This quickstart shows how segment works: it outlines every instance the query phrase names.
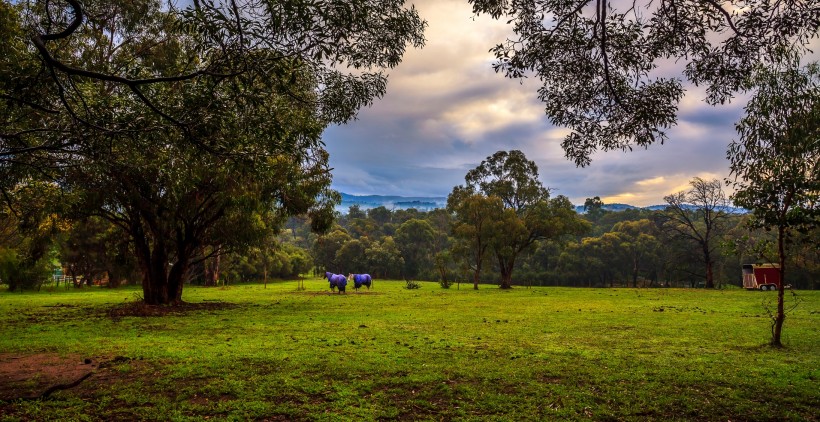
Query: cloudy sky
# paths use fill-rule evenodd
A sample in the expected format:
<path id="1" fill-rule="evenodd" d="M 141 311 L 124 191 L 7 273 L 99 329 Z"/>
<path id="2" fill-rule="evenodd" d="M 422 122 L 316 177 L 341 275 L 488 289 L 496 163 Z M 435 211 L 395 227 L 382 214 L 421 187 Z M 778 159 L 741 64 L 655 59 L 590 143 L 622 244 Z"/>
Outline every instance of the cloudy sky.
<path id="1" fill-rule="evenodd" d="M 464 175 L 495 151 L 518 149 L 538 164 L 541 182 L 556 194 L 563 194 L 576 204 L 583 204 L 585 198 L 600 196 L 605 203 L 624 203 L 643 206 L 663 203 L 663 195 L 686 189 L 693 176 L 722 179 L 728 175 L 728 163 L 725 157 L 726 147 L 735 135 L 734 124 L 742 115 L 742 102 L 716 107 L 705 104 L 703 92 L 691 87 L 679 108 L 678 125 L 668 132 L 670 140 L 665 144 L 628 152 L 615 151 L 596 154 L 590 167 L 578 168 L 565 158 L 560 144 L 567 131 L 549 124 L 535 93 L 539 85 L 536 80 L 519 81 L 506 79 L 492 70 L 493 56 L 487 51 L 511 32 L 506 25 L 483 16 L 474 17 L 467 0 L 422 0 L 413 2 L 429 26 L 426 32 L 427 45 L 421 50 L 408 50 L 401 65 L 390 72 L 387 96 L 360 112 L 358 120 L 343 126 L 329 128 L 324 135 L 334 176 L 333 189 L 357 195 L 447 196 L 455 185 L 464 184 Z"/>

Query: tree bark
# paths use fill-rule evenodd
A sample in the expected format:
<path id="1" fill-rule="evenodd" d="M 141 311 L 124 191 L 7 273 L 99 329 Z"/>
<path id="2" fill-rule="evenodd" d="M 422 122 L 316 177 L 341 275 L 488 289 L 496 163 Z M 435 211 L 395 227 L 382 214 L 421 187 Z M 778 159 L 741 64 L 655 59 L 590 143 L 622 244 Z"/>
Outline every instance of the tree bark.
<path id="1" fill-rule="evenodd" d="M 143 272 L 143 279 L 142 283 L 144 304 L 153 305 L 175 305 L 181 303 L 182 289 L 190 264 L 190 247 L 185 242 L 180 246 L 174 263 L 170 263 L 170 254 L 165 243 L 159 239 L 154 239 L 151 245 L 145 236 L 135 236 L 135 248 L 140 266 Z M 143 233 L 140 228 L 133 228 L 133 233 L 139 235 Z"/>
<path id="2" fill-rule="evenodd" d="M 513 270 L 515 259 L 506 259 L 506 260 L 502 257 L 498 257 L 500 270 L 501 274 L 501 280 L 500 289 L 512 289 L 512 282 L 511 277 Z"/>
<path id="3" fill-rule="evenodd" d="M 710 254 L 706 254 L 706 260 L 707 258 L 706 267 L 706 281 L 705 288 L 714 288 L 713 269 L 713 265 Z"/>
<path id="4" fill-rule="evenodd" d="M 216 286 L 219 279 L 221 258 L 220 248 L 216 248 L 215 255 L 206 261 L 205 266 L 205 286 Z"/>
<path id="5" fill-rule="evenodd" d="M 786 259 L 784 243 L 785 239 L 785 227 L 781 225 L 778 229 L 778 239 L 779 267 L 780 284 L 778 290 L 778 298 L 777 311 L 774 325 L 772 331 L 772 336 L 771 345 L 777 347 L 782 347 L 781 339 L 782 327 L 785 319 L 784 304 L 785 276 L 785 261 Z"/>

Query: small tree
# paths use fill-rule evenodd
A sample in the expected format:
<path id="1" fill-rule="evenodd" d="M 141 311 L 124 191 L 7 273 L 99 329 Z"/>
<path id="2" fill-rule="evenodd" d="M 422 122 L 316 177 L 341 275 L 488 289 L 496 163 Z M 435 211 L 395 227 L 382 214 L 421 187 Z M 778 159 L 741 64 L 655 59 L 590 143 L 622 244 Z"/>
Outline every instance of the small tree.
<path id="1" fill-rule="evenodd" d="M 486 253 L 490 245 L 490 239 L 494 236 L 495 226 L 500 219 L 500 215 L 503 209 L 501 201 L 498 197 L 489 197 L 472 192 L 458 185 L 448 197 L 448 210 L 455 214 L 456 219 L 452 226 L 452 231 L 456 241 L 453 247 L 453 253 L 460 258 L 464 264 L 473 274 L 473 287 L 477 290 Z"/>
<path id="2" fill-rule="evenodd" d="M 733 199 L 735 203 L 752 210 L 751 226 L 776 230 L 781 282 L 778 294 L 777 311 L 773 321 L 771 344 L 778 347 L 782 346 L 781 337 L 783 323 L 785 319 L 784 300 L 787 249 L 786 242 L 796 230 L 806 230 L 817 227 L 820 222 L 820 66 L 815 62 L 801 69 L 796 64 L 774 69 L 759 69 L 752 81 L 758 90 L 746 106 L 746 116 L 736 125 L 740 139 L 732 142 L 727 153 L 733 178 L 730 182 L 736 189 Z"/>
<path id="3" fill-rule="evenodd" d="M 623 240 L 620 246 L 624 251 L 628 259 L 631 269 L 631 279 L 633 287 L 637 287 L 637 281 L 640 270 L 645 267 L 656 258 L 656 251 L 660 248 L 660 244 L 654 234 L 656 228 L 652 222 L 646 219 L 635 221 L 626 221 L 617 223 L 613 228 L 613 232 L 617 233 Z"/>
<path id="4" fill-rule="evenodd" d="M 713 264 L 718 244 L 715 239 L 725 231 L 728 214 L 724 211 L 728 204 L 728 200 L 723 192 L 721 182 L 716 179 L 709 181 L 696 177 L 689 182 L 692 187 L 689 191 L 677 193 L 663 197 L 668 205 L 665 215 L 666 221 L 664 227 L 677 236 L 695 244 L 699 250 L 705 267 L 705 287 L 714 288 Z"/>

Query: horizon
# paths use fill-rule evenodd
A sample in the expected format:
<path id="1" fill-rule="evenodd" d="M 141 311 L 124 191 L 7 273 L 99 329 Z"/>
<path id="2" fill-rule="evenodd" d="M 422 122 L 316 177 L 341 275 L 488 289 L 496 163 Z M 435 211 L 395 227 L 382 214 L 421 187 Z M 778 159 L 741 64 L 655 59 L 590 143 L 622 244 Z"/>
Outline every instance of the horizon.
<path id="1" fill-rule="evenodd" d="M 376 199 L 383 198 L 393 198 L 413 200 L 445 200 L 441 202 L 446 202 L 447 196 L 425 196 L 421 195 L 417 196 L 389 195 L 371 194 L 361 195 L 353 194 L 339 191 L 340 194 L 355 198 L 372 198 Z M 604 208 L 621 206 L 645 209 L 656 208 L 669 205 L 663 201 L 658 203 L 646 205 L 637 205 L 628 203 L 616 202 L 608 202 L 604 201 Z M 360 203 L 354 200 L 349 200 L 345 201 L 344 199 L 335 208 L 344 214 L 348 211 L 351 205 L 360 205 L 360 208 L 366 210 L 371 208 L 375 208 L 372 204 Z M 421 211 L 427 211 L 438 208 L 444 208 L 444 206 L 426 207 L 395 207 L 395 205 L 404 201 L 386 201 L 383 203 L 379 202 L 377 206 L 386 206 L 385 204 L 393 205 L 393 208 L 406 209 L 411 208 L 415 208 Z M 733 210 L 745 210 L 741 207 L 737 207 L 730 200 L 726 207 Z M 570 201 L 575 208 L 583 207 L 585 201 L 578 203 Z M 437 201 L 432 203 L 439 205 Z"/>

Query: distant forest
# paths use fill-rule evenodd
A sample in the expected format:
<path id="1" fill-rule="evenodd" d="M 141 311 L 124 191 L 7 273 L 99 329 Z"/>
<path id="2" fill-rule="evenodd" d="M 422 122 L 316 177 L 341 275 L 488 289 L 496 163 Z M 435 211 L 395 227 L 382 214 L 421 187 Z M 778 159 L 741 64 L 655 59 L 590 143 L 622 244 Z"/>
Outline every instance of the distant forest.
<path id="1" fill-rule="evenodd" d="M 423 212 L 412 208 L 390 210 L 383 206 L 364 210 L 355 204 L 344 214 L 337 212 L 334 225 L 324 236 L 311 232 L 310 220 L 305 217 L 291 217 L 277 235 L 246 249 L 224 250 L 201 257 L 193 267 L 188 282 L 195 284 L 208 284 L 264 281 L 322 274 L 326 271 L 337 273 L 368 273 L 379 279 L 436 281 L 446 287 L 472 282 L 473 272 L 465 264 L 453 233 L 455 216 L 443 208 Z M 703 287 L 706 277 L 702 246 L 676 231 L 669 210 L 631 208 L 611 212 L 601 202 L 578 217 L 590 223 L 583 235 L 564 235 L 557 239 L 535 241 L 516 261 L 512 277 L 513 286 L 642 287 Z M 27 271 L 25 282 L 7 287 L 34 288 L 52 282 L 56 274 L 66 283 L 78 286 L 94 283 L 115 286 L 125 283 L 139 284 L 141 279 L 131 246 L 110 223 L 98 218 L 90 218 L 65 227 L 59 234 L 43 238 L 21 239 L 20 245 L 37 244 L 48 251 L 44 258 L 28 266 L 10 254 L 0 254 L 0 276 Z M 748 214 L 722 213 L 713 244 L 713 276 L 715 287 L 742 286 L 741 264 L 777 262 L 774 233 L 761 230 L 751 232 L 747 226 Z M 820 239 L 820 233 L 816 230 L 802 234 L 790 244 L 787 283 L 798 289 L 820 289 L 820 251 L 810 239 Z M 480 283 L 490 286 L 499 284 L 499 267 L 489 253 L 480 272 Z M 693 208 L 684 210 L 696 219 L 699 211 Z"/>
<path id="2" fill-rule="evenodd" d="M 706 276 L 700 246 L 671 229 L 667 210 L 633 208 L 610 212 L 603 207 L 580 215 L 592 227 L 585 235 L 538 242 L 516 263 L 513 279 L 515 285 L 606 287 L 702 287 Z M 311 235 L 306 221 L 292 219 L 280 239 L 284 244 L 310 251 L 317 272 L 357 273 L 368 272 L 379 278 L 410 279 L 445 282 L 470 282 L 471 275 L 461 266 L 452 249 L 454 242 L 451 231 L 453 218 L 444 208 L 431 211 L 392 210 L 382 207 L 365 210 L 353 205 L 346 214 L 337 216 L 337 225 L 325 236 Z M 746 225 L 749 215 L 726 213 L 714 245 L 715 252 L 713 272 L 716 286 L 742 286 L 741 264 L 777 262 L 773 233 L 761 230 L 750 232 Z M 809 242 L 793 242 L 802 246 L 791 251 L 786 282 L 799 289 L 820 289 L 820 250 Z M 481 283 L 497 284 L 499 276 L 492 259 L 488 258 L 481 276 Z M 816 231 L 799 235 L 818 240 L 820 233 Z M 245 278 L 254 278 L 254 274 L 244 274 Z M 694 215 L 698 210 L 688 210 Z"/>

